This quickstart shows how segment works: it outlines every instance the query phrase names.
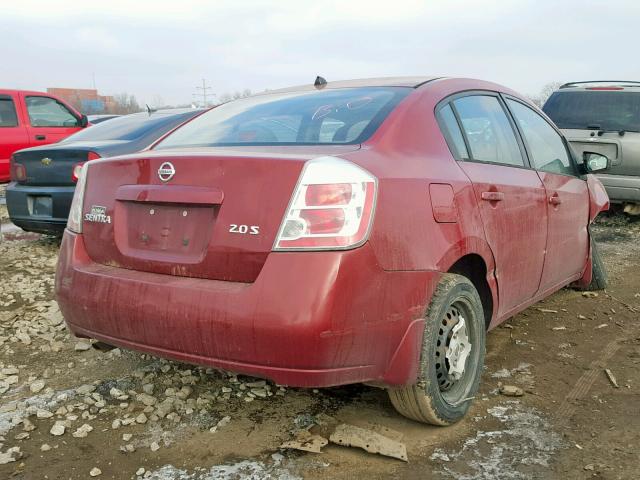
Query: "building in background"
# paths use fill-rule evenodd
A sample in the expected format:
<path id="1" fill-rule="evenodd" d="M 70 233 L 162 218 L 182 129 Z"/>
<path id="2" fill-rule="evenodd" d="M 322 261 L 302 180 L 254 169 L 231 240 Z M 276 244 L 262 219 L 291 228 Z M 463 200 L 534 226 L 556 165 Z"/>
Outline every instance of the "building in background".
<path id="1" fill-rule="evenodd" d="M 60 97 L 71 104 L 75 108 L 85 114 L 116 113 L 117 108 L 117 104 L 113 96 L 107 96 L 99 95 L 96 89 L 53 88 L 47 88 L 47 93 Z"/>

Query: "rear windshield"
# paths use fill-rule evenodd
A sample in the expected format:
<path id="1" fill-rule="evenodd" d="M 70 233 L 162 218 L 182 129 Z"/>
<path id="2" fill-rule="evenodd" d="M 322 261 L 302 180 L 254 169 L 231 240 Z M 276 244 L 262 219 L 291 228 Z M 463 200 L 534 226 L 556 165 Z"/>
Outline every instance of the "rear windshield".
<path id="1" fill-rule="evenodd" d="M 570 129 L 578 129 L 597 128 L 605 130 L 611 130 L 640 131 L 640 92 L 620 91 L 607 91 L 587 90 L 585 91 L 577 91 L 557 92 L 552 95 L 543 107 L 543 111 L 554 121 L 559 128 Z"/>
<path id="2" fill-rule="evenodd" d="M 199 112 L 195 110 L 181 113 L 164 113 L 158 112 L 150 113 L 137 113 L 111 119 L 92 126 L 82 130 L 66 138 L 64 142 L 87 141 L 128 140 L 133 140 L 153 132 L 158 132 L 158 137 Z"/>
<path id="3" fill-rule="evenodd" d="M 298 145 L 351 144 L 360 143 L 370 137 L 393 108 L 412 91 L 404 87 L 369 87 L 260 95 L 231 102 L 217 107 L 177 130 L 157 145 L 155 149 L 190 147 L 264 145 Z"/>

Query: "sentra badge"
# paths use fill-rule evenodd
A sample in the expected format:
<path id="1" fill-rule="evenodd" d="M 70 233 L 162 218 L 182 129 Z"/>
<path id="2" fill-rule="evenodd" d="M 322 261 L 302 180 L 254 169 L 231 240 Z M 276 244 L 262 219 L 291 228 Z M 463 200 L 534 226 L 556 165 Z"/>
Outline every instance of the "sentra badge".
<path id="1" fill-rule="evenodd" d="M 92 206 L 90 212 L 85 214 L 84 219 L 85 221 L 89 222 L 106 223 L 111 224 L 111 217 L 106 214 L 107 209 L 103 206 Z"/>

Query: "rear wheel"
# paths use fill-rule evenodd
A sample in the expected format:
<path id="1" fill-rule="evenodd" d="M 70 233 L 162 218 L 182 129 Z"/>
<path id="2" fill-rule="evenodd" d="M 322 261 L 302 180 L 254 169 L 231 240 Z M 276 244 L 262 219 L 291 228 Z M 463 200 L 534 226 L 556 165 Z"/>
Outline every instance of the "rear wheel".
<path id="1" fill-rule="evenodd" d="M 479 295 L 470 280 L 463 276 L 454 274 L 445 274 L 440 282 L 432 299 L 426 317 L 418 382 L 414 385 L 388 390 L 391 401 L 399 413 L 414 420 L 441 426 L 453 424 L 464 417 L 478 389 L 485 355 L 485 324 L 482 304 Z"/>

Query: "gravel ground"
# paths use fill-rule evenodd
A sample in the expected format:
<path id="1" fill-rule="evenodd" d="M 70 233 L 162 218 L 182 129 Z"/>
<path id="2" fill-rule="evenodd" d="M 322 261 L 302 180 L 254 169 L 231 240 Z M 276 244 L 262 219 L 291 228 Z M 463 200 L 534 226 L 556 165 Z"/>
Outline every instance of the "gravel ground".
<path id="1" fill-rule="evenodd" d="M 105 352 L 69 335 L 51 292 L 59 241 L 45 236 L 6 234 L 0 251 L 0 478 L 35 479 L 43 478 L 180 479 L 411 478 L 474 479 L 637 478 L 640 436 L 640 329 L 637 322 L 640 309 L 639 242 L 640 224 L 616 216 L 603 219 L 593 228 L 603 250 L 611 278 L 610 290 L 591 297 L 566 289 L 523 312 L 489 334 L 487 364 L 480 392 L 467 420 L 448 428 L 425 427 L 395 414 L 384 391 L 372 387 L 354 386 L 321 390 L 288 389 L 269 382 L 164 360 L 118 349 Z M 408 449 L 408 463 L 329 443 L 320 454 L 278 448 L 307 430 L 327 438 L 339 423 L 354 424 L 402 441 Z M 521 397 L 502 396 L 500 386 L 514 387 Z M 616 388 L 603 369 L 615 376 Z"/>

